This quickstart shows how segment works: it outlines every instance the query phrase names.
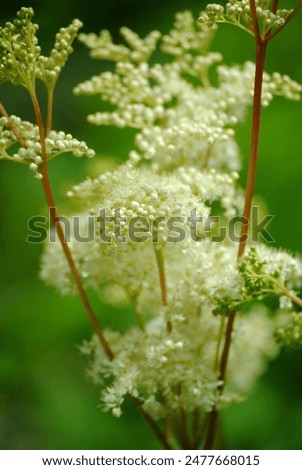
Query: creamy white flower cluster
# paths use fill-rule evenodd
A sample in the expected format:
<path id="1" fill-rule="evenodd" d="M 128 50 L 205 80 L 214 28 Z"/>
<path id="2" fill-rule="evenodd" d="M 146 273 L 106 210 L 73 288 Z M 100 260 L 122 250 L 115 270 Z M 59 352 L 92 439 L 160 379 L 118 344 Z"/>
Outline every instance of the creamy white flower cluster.
<path id="1" fill-rule="evenodd" d="M 94 57 L 111 59 L 116 62 L 114 71 L 107 71 L 93 77 L 75 88 L 75 94 L 100 95 L 103 101 L 110 104 L 110 110 L 96 113 L 88 116 L 88 122 L 98 125 L 111 125 L 122 128 L 131 127 L 138 130 L 136 137 L 136 148 L 130 154 L 131 163 L 138 165 L 141 161 L 150 161 L 153 170 L 158 172 L 165 171 L 182 166 L 212 167 L 231 170 L 239 170 L 239 157 L 234 140 L 234 125 L 242 118 L 247 107 L 252 103 L 255 67 L 250 61 L 241 66 L 217 66 L 219 83 L 217 87 L 211 85 L 208 73 L 210 67 L 223 59 L 219 53 L 207 52 L 214 32 L 204 25 L 197 27 L 192 12 L 182 12 L 177 15 L 174 27 L 162 40 L 161 50 L 170 56 L 166 63 L 150 65 L 146 60 L 134 60 L 132 56 L 133 51 L 125 46 L 114 45 L 107 31 L 101 32 L 99 37 L 95 35 L 81 35 L 82 41 L 91 49 L 91 53 Z M 274 95 L 282 95 L 289 99 L 298 99 L 301 89 L 300 85 L 279 74 L 265 74 L 263 89 L 262 105 L 268 105 Z M 134 34 L 134 44 L 146 44 Z M 155 41 L 151 50 L 149 56 L 156 46 Z M 121 32 L 125 37 L 125 29 Z"/>
<path id="2" fill-rule="evenodd" d="M 230 23 L 240 27 L 253 34 L 252 23 L 253 25 L 251 10 L 249 0 L 232 0 L 224 6 L 217 4 L 208 4 L 204 12 L 202 12 L 198 21 L 202 24 L 207 24 L 212 27 L 215 23 Z M 260 30 L 263 37 L 265 36 L 267 32 L 278 28 L 284 25 L 287 17 L 292 13 L 292 10 L 280 9 L 275 12 L 272 11 L 273 4 L 272 0 L 256 0 L 256 12 L 258 20 L 261 22 L 261 28 Z"/>
<path id="3" fill-rule="evenodd" d="M 41 146 L 38 126 L 26 121 L 20 120 L 22 119 L 13 115 L 8 118 L 4 117 L 0 117 L 0 159 L 5 159 L 29 165 L 29 167 L 35 174 L 36 178 L 41 179 L 42 175 L 39 171 L 39 167 L 42 162 L 42 150 Z M 71 153 L 77 157 L 86 156 L 90 158 L 94 156 L 95 152 L 87 146 L 85 142 L 73 138 L 71 134 L 66 134 L 62 131 L 59 132 L 52 130 L 49 134 L 45 141 L 48 161 L 63 153 Z M 17 130 L 20 138 L 22 138 L 24 145 L 20 146 L 16 149 L 16 143 L 18 143 L 16 136 L 12 131 L 12 127 Z"/>
<path id="4" fill-rule="evenodd" d="M 85 343 L 85 351 L 91 355 L 90 376 L 99 384 L 104 377 L 112 377 L 112 383 L 103 389 L 102 396 L 106 410 L 111 410 L 115 416 L 121 415 L 121 406 L 127 394 L 140 399 L 145 409 L 155 420 L 167 415 L 176 416 L 183 407 L 189 414 L 196 409 L 208 412 L 216 405 L 237 401 L 246 394 L 264 368 L 267 358 L 275 356 L 277 349 L 273 344 L 273 334 L 277 327 L 276 321 L 263 306 L 258 305 L 248 310 L 236 325 L 228 376 L 228 386 L 222 395 L 217 394 L 219 357 L 221 337 L 225 330 L 224 316 L 215 315 L 219 298 L 238 298 L 242 291 L 242 278 L 236 263 L 237 243 L 213 243 L 206 237 L 201 244 L 188 239 L 182 244 L 162 244 L 161 248 L 165 263 L 165 271 L 167 286 L 167 305 L 162 307 L 158 269 L 152 243 L 124 243 L 116 250 L 116 241 L 108 247 L 98 239 L 85 244 L 72 237 L 70 247 L 85 284 L 102 293 L 105 282 L 111 282 L 111 303 L 115 302 L 115 285 L 119 296 L 119 289 L 123 289 L 130 303 L 139 326 L 132 328 L 125 334 L 107 331 L 106 336 L 114 351 L 115 359 L 109 362 L 97 339 Z M 73 282 L 60 243 L 48 245 L 43 257 L 41 276 L 48 283 L 54 285 L 63 293 L 70 293 L 73 289 Z M 285 283 L 296 287 L 300 285 L 301 266 L 286 253 L 263 247 L 264 257 L 270 260 L 269 270 L 274 271 L 282 266 Z M 81 218 L 80 226 L 82 235 L 87 227 L 87 211 Z M 170 196 L 175 197 L 175 208 L 184 195 L 172 192 Z M 134 190 L 134 183 L 129 169 L 129 184 Z M 133 193 L 126 202 L 131 211 Z M 167 322 L 173 325 L 172 332 L 167 332 Z M 168 185 L 169 179 L 161 176 L 163 184 Z M 140 201 L 138 183 L 135 199 Z M 112 198 L 106 198 L 105 203 L 112 202 Z M 135 212 L 140 208 L 135 203 Z M 176 185 L 176 189 L 184 189 Z"/>
<path id="5" fill-rule="evenodd" d="M 106 330 L 106 337 L 113 349 L 115 356 L 114 361 L 109 361 L 96 337 L 84 344 L 82 351 L 92 356 L 88 372 L 96 383 L 102 384 L 105 378 L 112 377 L 112 383 L 103 389 L 102 396 L 106 410 L 111 410 L 115 416 L 120 416 L 122 404 L 127 394 L 140 399 L 145 409 L 155 420 L 167 415 L 177 416 L 183 407 L 189 414 L 195 410 L 210 411 L 214 405 L 237 401 L 245 395 L 265 366 L 266 359 L 274 356 L 277 351 L 273 341 L 273 333 L 276 327 L 274 320 L 263 307 L 254 307 L 237 322 L 228 377 L 229 383 L 222 396 L 217 395 L 218 378 L 219 346 L 225 326 L 224 317 L 212 315 L 216 307 L 213 300 L 223 293 L 234 294 L 240 290 L 240 277 L 235 263 L 237 246 L 220 243 L 212 243 L 207 239 L 201 244 L 188 242 L 180 246 L 173 244 L 164 246 L 163 251 L 165 262 L 168 297 L 167 305 L 162 307 L 158 274 L 153 247 L 149 244 L 127 244 L 120 250 L 106 250 L 100 242 L 81 243 L 72 238 L 70 247 L 85 284 L 101 292 L 105 280 L 125 290 L 140 327 L 133 327 L 124 334 Z M 74 286 L 59 243 L 48 246 L 43 258 L 41 275 L 45 281 L 54 285 L 63 293 L 68 293 Z M 86 218 L 82 215 L 81 232 L 85 233 Z M 167 320 L 173 325 L 172 333 L 167 333 Z M 111 293 L 113 303 L 115 292 L 112 288 Z"/>
<path id="6" fill-rule="evenodd" d="M 85 45 L 91 49 L 91 57 L 98 59 L 103 59 L 118 62 L 126 62 L 130 61 L 136 63 L 147 62 L 154 51 L 161 36 L 160 31 L 154 31 L 149 34 L 143 39 L 138 36 L 135 32 L 126 27 L 122 27 L 119 32 L 128 46 L 114 44 L 110 32 L 106 30 L 102 30 L 98 37 L 95 33 L 85 34 L 80 34 L 79 38 Z"/>
<path id="7" fill-rule="evenodd" d="M 70 218 L 69 246 L 84 284 L 102 294 L 106 292 L 108 304 L 126 304 L 133 311 L 133 326 L 124 333 L 106 330 L 105 335 L 114 354 L 113 360 L 109 360 L 96 337 L 83 345 L 82 351 L 90 357 L 89 375 L 101 386 L 104 409 L 120 417 L 125 396 L 130 395 L 156 420 L 166 418 L 177 424 L 185 412 L 189 422 L 195 421 L 197 436 L 201 428 L 203 414 L 218 406 L 242 399 L 265 368 L 268 359 L 279 351 L 273 340 L 279 321 L 262 303 L 264 294 L 275 294 L 287 308 L 301 286 L 302 262 L 285 252 L 257 244 L 257 258 L 253 247 L 239 267 L 237 261 L 238 244 L 227 237 L 215 243 L 212 237 L 225 221 L 242 214 L 243 194 L 237 183 L 240 158 L 233 128 L 251 102 L 253 93 L 254 65 L 248 62 L 242 66 L 217 66 L 218 86 L 211 86 L 207 72 L 210 65 L 220 60 L 220 55 L 211 55 L 207 52 L 213 31 L 204 26 L 197 30 L 191 12 L 178 13 L 173 30 L 163 38 L 162 49 L 174 59 L 164 64 L 150 65 L 145 61 L 153 51 L 159 37 L 157 33 L 142 40 L 127 30 L 121 32 L 130 47 L 114 45 L 108 32 L 81 37 L 95 57 L 116 61 L 114 72 L 105 72 L 78 86 L 76 93 L 98 94 L 115 109 L 89 117 L 90 122 L 137 128 L 135 149 L 130 153 L 128 161 L 115 170 L 77 184 L 67 195 L 80 206 L 79 213 Z M 73 293 L 74 283 L 60 245 L 58 241 L 48 245 L 42 255 L 41 278 L 64 294 Z M 244 313 L 236 323 L 230 355 L 226 388 L 219 394 L 219 367 L 228 314 L 233 306 L 241 308 L 244 303 Z M 301 88 L 287 77 L 264 75 L 263 105 L 267 105 L 275 94 L 296 100 Z M 170 233 L 167 221 L 175 218 L 181 221 L 185 236 L 177 243 L 167 241 Z M 192 230 L 192 214 L 195 209 L 202 222 Z M 138 230 L 138 240 L 128 236 L 134 219 Z M 218 214 L 220 218 L 216 226 L 207 228 L 205 223 Z M 92 234 L 85 242 L 75 235 L 80 231 L 81 235 Z M 275 282 L 274 289 L 266 289 L 271 276 Z"/>
<path id="8" fill-rule="evenodd" d="M 245 318 L 239 318 L 234 336 L 234 350 L 228 377 L 228 386 L 222 396 L 217 394 L 217 388 L 220 383 L 216 372 L 217 353 L 216 349 L 219 339 L 220 319 L 207 312 L 202 312 L 203 317 L 194 316 L 174 322 L 174 330 L 168 338 L 165 326 L 165 321 L 161 316 L 149 322 L 144 333 L 132 327 L 126 334 L 107 333 L 117 359 L 112 363 L 108 362 L 96 337 L 82 345 L 82 352 L 90 357 L 90 365 L 88 373 L 95 383 L 103 385 L 105 376 L 114 375 L 114 382 L 101 393 L 105 411 L 111 410 L 113 415 L 119 417 L 124 399 L 127 394 L 141 399 L 144 410 L 157 420 L 167 416 L 172 417 L 179 415 L 184 411 L 190 415 L 203 411 L 210 412 L 215 404 L 219 407 L 226 403 L 239 401 L 253 384 L 263 365 L 263 357 L 272 358 L 276 353 L 277 349 L 273 342 L 273 323 L 268 319 L 266 310 L 250 311 L 248 322 Z M 254 335 L 255 330 L 259 332 L 256 339 Z"/>
<path id="9" fill-rule="evenodd" d="M 161 245 L 167 241 L 171 232 L 168 226 L 168 220 L 183 218 L 184 222 L 183 226 L 188 230 L 188 218 L 193 210 L 197 209 L 199 217 L 206 221 L 209 215 L 209 210 L 198 196 L 195 196 L 187 185 L 183 184 L 173 175 L 162 177 L 147 171 L 132 170 L 126 167 L 122 168 L 112 175 L 104 176 L 102 183 L 107 190 L 104 196 L 106 216 L 112 218 L 114 224 L 120 224 L 120 230 L 116 236 L 114 226 L 106 234 L 112 238 L 112 244 L 118 243 L 124 236 L 129 244 L 132 240 L 129 235 L 131 219 L 137 218 L 137 226 L 140 226 L 147 241 L 155 242 Z M 102 206 L 95 209 L 97 215 Z M 166 223 L 161 225 L 161 220 Z M 136 238 L 132 238 L 137 242 Z"/>
<path id="10" fill-rule="evenodd" d="M 196 29 L 196 20 L 190 11 L 184 11 L 176 14 L 174 26 L 168 34 L 163 36 L 162 50 L 166 53 L 174 56 L 178 58 L 182 61 L 186 52 L 187 52 L 191 55 L 193 51 L 200 56 L 206 56 L 214 34 L 215 28 L 210 32 L 205 28 Z M 199 57 L 200 60 L 203 57 Z"/>
<path id="11" fill-rule="evenodd" d="M 225 93 L 225 95 L 231 97 L 234 92 L 234 86 L 238 90 L 242 90 L 240 98 L 243 105 L 247 106 L 251 101 L 253 94 L 255 67 L 253 63 L 248 61 L 242 67 L 238 66 L 234 66 L 230 68 L 223 66 L 218 66 L 218 73 L 221 83 L 221 91 Z M 264 73 L 263 77 L 262 100 L 262 106 L 268 106 L 272 100 L 274 96 L 282 96 L 289 100 L 295 101 L 300 100 L 301 96 L 302 86 L 296 82 L 292 80 L 286 75 L 282 75 L 276 72 L 271 75 Z M 236 113 L 236 108 L 231 110 Z M 242 93 L 244 89 L 246 93 Z"/>

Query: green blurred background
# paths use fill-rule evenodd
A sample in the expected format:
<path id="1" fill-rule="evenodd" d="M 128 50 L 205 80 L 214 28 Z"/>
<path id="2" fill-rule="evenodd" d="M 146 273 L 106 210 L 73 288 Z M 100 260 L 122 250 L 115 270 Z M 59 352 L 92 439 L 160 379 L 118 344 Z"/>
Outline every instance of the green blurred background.
<path id="1" fill-rule="evenodd" d="M 24 167 L 1 161 L 0 172 L 0 244 L 1 267 L 0 274 L 0 449 L 155 449 L 160 447 L 131 404 L 126 404 L 125 413 L 119 420 L 99 410 L 99 390 L 85 376 L 85 361 L 76 346 L 91 335 L 91 328 L 78 298 L 63 298 L 51 289 L 44 286 L 38 277 L 41 246 L 26 244 L 27 220 L 34 214 L 47 214 L 40 185 Z M 225 447 L 231 449 L 302 449 L 302 356 L 301 351 L 285 352 L 271 364 L 267 372 L 246 402 L 228 409 L 222 416 Z M 271 106 L 264 110 L 259 168 L 256 192 L 266 199 L 271 214 L 275 214 L 270 230 L 278 246 L 302 252 L 301 116 L 302 104 L 276 99 Z M 39 37 L 41 46 L 48 51 L 58 29 L 77 17 L 84 22 L 83 31 L 88 32 L 108 28 L 116 35 L 120 26 L 127 25 L 143 35 L 153 29 L 169 31 L 175 11 L 192 9 L 197 16 L 205 3 L 191 0 L 113 0 L 107 1 L 81 0 L 37 0 L 30 2 L 11 1 L 1 5 L 1 23 L 13 18 L 20 6 L 33 6 L 40 26 Z M 123 161 L 132 145 L 133 133 L 109 128 L 95 128 L 85 123 L 85 115 L 99 107 L 98 99 L 72 96 L 72 88 L 79 82 L 101 71 L 102 63 L 89 59 L 88 52 L 77 42 L 75 51 L 62 75 L 56 91 L 54 128 L 69 131 L 101 153 L 115 154 Z M 301 35 L 302 13 L 270 46 L 266 69 L 287 74 L 302 83 L 302 54 Z M 223 52 L 227 64 L 253 60 L 253 44 L 251 39 L 239 30 L 225 25 L 219 29 L 212 49 Z M 90 169 L 87 160 L 66 156 L 51 163 L 51 175 L 59 204 L 64 207 L 65 192 L 73 184 L 82 180 Z M 4 85 L 0 91 L 1 99 L 10 111 L 31 119 L 32 114 L 28 98 L 24 91 Z M 91 292 L 92 300 L 104 324 L 109 325 L 127 323 L 124 312 L 102 304 Z M 244 159 L 243 183 L 245 179 L 249 137 L 250 115 L 246 122 L 238 127 L 237 133 Z"/>

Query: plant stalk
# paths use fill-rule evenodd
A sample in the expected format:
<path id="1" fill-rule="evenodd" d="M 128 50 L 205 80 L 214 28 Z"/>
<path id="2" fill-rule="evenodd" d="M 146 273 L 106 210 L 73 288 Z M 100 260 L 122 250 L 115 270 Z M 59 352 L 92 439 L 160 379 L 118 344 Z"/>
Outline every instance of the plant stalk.
<path id="1" fill-rule="evenodd" d="M 165 267 L 163 254 L 161 250 L 155 246 L 154 245 L 154 250 L 158 269 L 159 275 L 161 293 L 162 303 L 163 306 L 167 306 L 167 287 L 166 280 Z M 170 320 L 167 320 L 167 329 L 168 333 L 171 333 L 172 329 L 172 324 Z"/>
<path id="2" fill-rule="evenodd" d="M 67 261 L 71 270 L 75 283 L 83 304 L 87 312 L 94 329 L 97 334 L 105 352 L 109 359 L 112 360 L 114 356 L 112 351 L 106 339 L 91 305 L 83 285 L 77 268 L 65 238 L 64 232 L 60 222 L 60 218 L 56 206 L 50 183 L 48 172 L 47 153 L 45 139 L 45 134 L 42 117 L 38 100 L 35 91 L 31 89 L 30 94 L 32 101 L 34 111 L 39 129 L 40 141 L 42 149 L 42 162 L 41 164 L 42 184 L 46 200 L 49 208 L 50 216 L 59 238 Z"/>
<path id="3" fill-rule="evenodd" d="M 49 209 L 51 218 L 56 230 L 65 255 L 73 275 L 76 286 L 82 300 L 84 306 L 88 314 L 94 329 L 97 334 L 105 352 L 109 359 L 113 361 L 114 355 L 105 337 L 102 329 L 93 310 L 81 280 L 80 276 L 65 238 L 64 232 L 60 223 L 60 218 L 57 211 L 49 179 L 47 160 L 47 154 L 45 140 L 45 134 L 42 117 L 38 100 L 34 90 L 30 93 L 37 122 L 39 129 L 40 139 L 42 150 L 42 157 L 41 172 L 43 177 L 42 182 L 43 188 Z M 142 416 L 162 443 L 165 449 L 172 449 L 165 436 L 150 415 L 144 411 L 140 404 L 138 399 L 133 398 L 134 401 Z M 52 95 L 49 102 L 48 112 L 49 114 L 52 107 Z M 51 127 L 51 120 L 48 113 L 47 122 Z"/>
<path id="4" fill-rule="evenodd" d="M 47 98 L 47 107 L 46 126 L 46 131 L 45 133 L 47 138 L 52 128 L 52 124 L 53 108 L 53 101 L 54 89 L 52 88 L 50 89 L 48 89 Z"/>
<path id="5" fill-rule="evenodd" d="M 8 126 L 14 135 L 16 139 L 22 147 L 26 147 L 26 143 L 23 138 L 19 132 L 13 124 L 8 124 Z M 0 112 L 5 118 L 10 119 L 10 117 L 2 103 L 0 101 Z"/>
<path id="6" fill-rule="evenodd" d="M 163 433 L 157 424 L 151 417 L 142 407 L 140 402 L 138 398 L 132 397 L 133 400 L 135 404 L 139 410 L 142 416 L 149 425 L 160 441 L 163 445 L 163 447 L 167 450 L 172 450 L 172 448 L 169 443 L 167 439 L 167 437 L 165 433 Z"/>
<path id="7" fill-rule="evenodd" d="M 244 208 L 242 218 L 247 223 L 242 223 L 240 239 L 237 256 L 238 262 L 244 253 L 248 236 L 248 232 L 250 224 L 250 217 L 256 178 L 257 162 L 259 146 L 260 125 L 261 113 L 261 104 L 263 77 L 264 68 L 268 39 L 262 39 L 259 30 L 259 26 L 257 18 L 255 0 L 250 0 L 251 11 L 253 20 L 253 28 L 255 36 L 256 48 L 256 66 L 254 82 L 254 92 L 252 118 L 252 123 L 249 160 L 246 190 Z M 226 329 L 225 340 L 220 363 L 219 374 L 219 380 L 223 383 L 217 388 L 218 396 L 222 393 L 225 380 L 234 324 L 236 315 L 236 311 L 231 311 L 229 315 Z M 217 428 L 218 414 L 217 406 L 210 414 L 208 431 L 205 443 L 205 450 L 211 450 L 214 446 Z"/>

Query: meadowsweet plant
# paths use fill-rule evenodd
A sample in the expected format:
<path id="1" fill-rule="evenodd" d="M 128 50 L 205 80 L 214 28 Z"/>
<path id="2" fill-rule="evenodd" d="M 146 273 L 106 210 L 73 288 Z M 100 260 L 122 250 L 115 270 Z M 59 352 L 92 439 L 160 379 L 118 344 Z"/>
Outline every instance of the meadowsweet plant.
<path id="1" fill-rule="evenodd" d="M 106 125 L 136 130 L 133 147 L 124 163 L 115 169 L 78 183 L 66 194 L 72 208 L 78 206 L 78 212 L 68 216 L 68 234 L 56 207 L 48 174 L 48 163 L 55 157 L 65 153 L 94 158 L 94 151 L 65 131 L 52 129 L 53 104 L 55 85 L 72 49 L 72 44 L 82 24 L 78 19 L 58 32 L 49 56 L 43 56 L 39 46 L 31 8 L 22 8 L 14 21 L 0 28 L 0 81 L 23 86 L 30 96 L 35 117 L 33 124 L 13 115 L 0 102 L 0 142 L 1 158 L 27 165 L 42 185 L 55 235 L 45 246 L 41 264 L 41 278 L 64 295 L 78 293 L 94 329 L 93 337 L 84 341 L 80 350 L 88 357 L 88 375 L 100 387 L 103 410 L 121 417 L 125 396 L 130 396 L 146 421 L 166 449 L 211 449 L 217 446 L 218 411 L 229 404 L 243 400 L 265 368 L 268 360 L 276 356 L 281 346 L 298 347 L 302 344 L 301 307 L 302 259 L 250 237 L 253 231 L 252 208 L 257 163 L 261 107 L 268 106 L 275 95 L 298 101 L 302 87 L 287 76 L 264 71 L 267 46 L 291 20 L 302 6 L 301 1 L 291 10 L 278 9 L 278 0 L 234 0 L 224 6 L 210 3 L 197 19 L 188 11 L 177 13 L 172 30 L 166 36 L 155 30 L 142 38 L 126 27 L 121 29 L 122 43 L 116 44 L 107 30 L 94 34 L 79 34 L 78 39 L 89 48 L 91 57 L 113 63 L 108 70 L 81 83 L 74 89 L 75 95 L 96 95 L 105 104 L 100 111 L 88 116 L 88 121 L 95 126 Z M 218 23 L 230 23 L 246 31 L 255 42 L 256 62 L 225 66 L 221 54 L 210 50 Z M 134 313 L 132 325 L 126 332 L 109 330 L 95 314 L 86 292 L 88 286 L 107 298 L 108 303 L 124 305 Z M 235 132 L 237 123 L 244 119 L 248 107 L 253 110 L 247 188 L 240 188 L 238 182 L 241 160 Z M 37 80 L 44 84 L 47 94 L 46 116 L 42 115 L 36 88 Z M 239 224 L 239 232 L 236 238 L 221 229 L 231 225 Z M 273 312 L 266 301 L 268 297 L 278 298 L 279 307 Z M 154 61 L 154 51 L 161 51 L 161 62 Z M 260 222 L 260 234 L 268 233 Z M 79 232 L 91 234 L 80 238 Z M 210 80 L 215 73 L 215 85 Z"/>

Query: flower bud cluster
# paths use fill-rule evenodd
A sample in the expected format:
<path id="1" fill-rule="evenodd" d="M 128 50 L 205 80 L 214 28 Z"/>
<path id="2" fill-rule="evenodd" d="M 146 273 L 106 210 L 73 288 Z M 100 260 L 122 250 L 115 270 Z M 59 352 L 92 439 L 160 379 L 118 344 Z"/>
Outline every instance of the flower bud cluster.
<path id="1" fill-rule="evenodd" d="M 219 4 L 208 4 L 198 20 L 200 24 L 205 24 L 212 26 L 216 23 L 231 23 L 244 29 L 251 34 L 251 26 L 253 23 L 249 0 L 232 0 L 226 4 L 225 7 Z M 259 24 L 261 24 L 261 29 L 263 37 L 270 30 L 278 29 L 284 25 L 288 16 L 292 13 L 292 10 L 281 9 L 276 11 L 275 13 L 271 10 L 272 6 L 272 2 L 269 0 L 256 0 L 256 12 Z"/>
<path id="2" fill-rule="evenodd" d="M 45 82 L 45 83 L 48 88 L 53 88 L 61 71 L 65 64 L 69 56 L 73 51 L 71 46 L 79 30 L 82 26 L 82 23 L 76 18 L 68 27 L 62 28 L 60 30 L 56 35 L 55 44 L 48 57 L 40 55 L 36 66 L 36 77 Z"/>
<path id="3" fill-rule="evenodd" d="M 302 316 L 300 312 L 295 312 L 291 314 L 290 321 L 286 323 L 283 327 L 279 328 L 276 333 L 276 339 L 278 343 L 285 347 L 292 348 L 301 348 L 302 344 Z"/>
<path id="4" fill-rule="evenodd" d="M 22 121 L 19 117 L 12 115 L 9 119 L 5 117 L 0 118 L 0 136 L 1 158 L 12 160 L 16 162 L 27 164 L 34 173 L 37 178 L 41 179 L 42 175 L 39 171 L 39 166 L 42 162 L 42 151 L 38 126 L 26 121 Z M 67 134 L 61 131 L 57 132 L 52 130 L 46 140 L 47 159 L 50 160 L 63 153 L 71 153 L 77 157 L 86 156 L 90 158 L 94 156 L 95 152 L 87 146 L 85 142 L 73 138 L 71 134 Z M 20 136 L 23 140 L 24 144 L 16 150 L 13 146 L 17 141 L 15 134 L 11 130 L 12 126 L 17 129 Z"/>
<path id="5" fill-rule="evenodd" d="M 220 293 L 216 298 L 216 302 L 218 306 L 215 312 L 217 314 L 228 314 L 231 310 L 238 309 L 245 303 L 255 300 L 262 300 L 268 296 L 275 296 L 279 298 L 280 304 L 280 308 L 292 308 L 291 298 L 294 293 L 293 289 L 300 290 L 302 285 L 302 260 L 298 258 L 294 258 L 284 251 L 280 250 L 278 251 L 260 244 L 256 248 L 252 246 L 239 265 L 240 278 L 236 276 L 237 290 L 227 294 L 220 289 Z"/>
<path id="6" fill-rule="evenodd" d="M 40 48 L 37 41 L 36 32 L 39 26 L 31 22 L 34 13 L 32 9 L 23 7 L 18 13 L 13 23 L 7 22 L 4 27 L 0 27 L 0 83 L 8 81 L 15 85 L 22 85 L 26 87 L 32 87 L 35 76 L 35 66 L 40 53 Z"/>
<path id="7" fill-rule="evenodd" d="M 72 51 L 72 44 L 82 24 L 79 20 L 75 19 L 68 27 L 60 29 L 56 36 L 54 48 L 52 49 L 49 57 L 42 56 L 36 33 L 39 27 L 31 21 L 34 15 L 33 9 L 23 7 L 17 14 L 17 18 L 13 23 L 7 22 L 4 27 L 0 27 L 0 83 L 7 81 L 15 85 L 21 85 L 32 91 L 34 88 L 36 78 L 42 80 L 49 89 L 53 88 L 60 73 Z"/>
<path id="8" fill-rule="evenodd" d="M 196 26 L 196 20 L 191 11 L 184 11 L 176 14 L 174 26 L 168 35 L 163 36 L 163 40 L 161 48 L 164 53 L 169 54 L 178 58 L 181 59 L 189 52 L 190 56 L 193 51 L 200 56 L 205 56 L 207 53 L 215 32 L 215 28 L 210 32 L 201 25 L 197 31 Z"/>

